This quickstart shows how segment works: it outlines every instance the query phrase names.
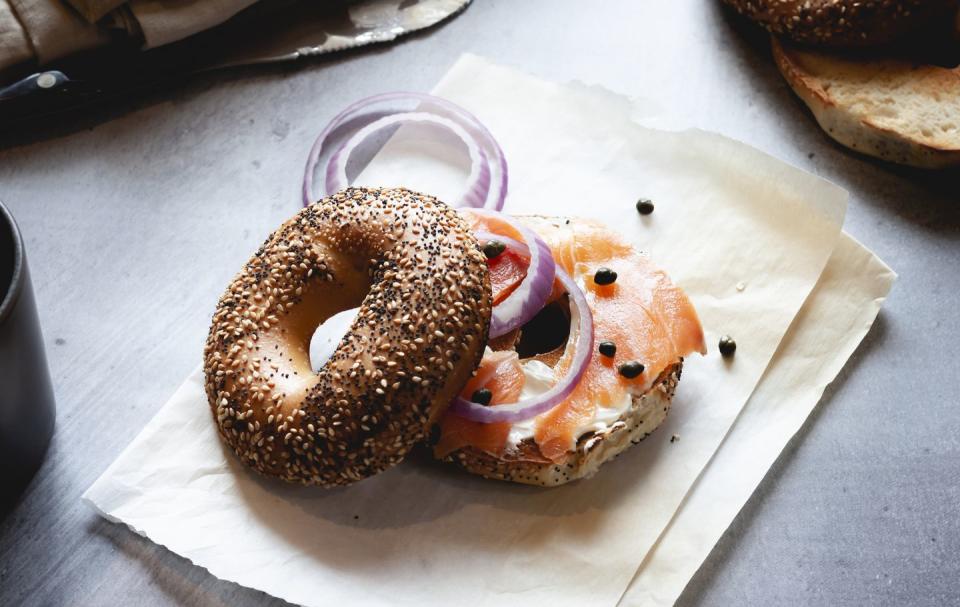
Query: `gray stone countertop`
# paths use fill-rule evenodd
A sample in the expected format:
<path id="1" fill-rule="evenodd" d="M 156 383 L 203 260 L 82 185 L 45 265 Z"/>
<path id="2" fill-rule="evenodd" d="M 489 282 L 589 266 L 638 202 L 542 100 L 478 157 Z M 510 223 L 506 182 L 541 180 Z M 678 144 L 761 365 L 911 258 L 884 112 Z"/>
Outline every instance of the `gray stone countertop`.
<path id="1" fill-rule="evenodd" d="M 429 90 L 463 52 L 473 52 L 546 78 L 597 83 L 622 93 L 651 98 L 691 123 L 731 136 L 843 186 L 852 193 L 845 228 L 889 263 L 900 275 L 875 327 L 688 587 L 681 605 L 960 605 L 960 364 L 956 355 L 960 338 L 960 176 L 928 173 L 887 166 L 848 152 L 829 141 L 780 77 L 761 38 L 745 34 L 714 0 L 664 2 L 547 0 L 477 0 L 462 16 L 402 42 L 286 67 L 242 70 L 199 78 L 34 129 L 0 134 L 0 196 L 17 217 L 26 240 L 58 401 L 58 425 L 46 462 L 17 505 L 0 522 L 0 605 L 249 605 L 282 604 L 260 593 L 226 583 L 125 529 L 103 521 L 79 500 L 81 494 L 125 447 L 197 364 L 211 309 L 225 283 L 270 230 L 298 208 L 301 171 L 312 138 L 341 107 L 368 94 L 397 89 Z"/>

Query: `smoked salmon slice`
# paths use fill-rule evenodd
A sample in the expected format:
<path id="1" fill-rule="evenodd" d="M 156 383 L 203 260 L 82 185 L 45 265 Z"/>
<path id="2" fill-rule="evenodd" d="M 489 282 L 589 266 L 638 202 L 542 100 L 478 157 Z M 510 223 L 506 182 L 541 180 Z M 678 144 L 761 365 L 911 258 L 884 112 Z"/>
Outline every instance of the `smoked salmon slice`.
<path id="1" fill-rule="evenodd" d="M 529 261 L 510 250 L 506 250 L 495 258 L 487 261 L 491 282 L 493 297 L 492 301 L 493 305 L 499 304 L 515 290 L 526 275 L 526 271 Z"/>
<path id="2" fill-rule="evenodd" d="M 526 270 L 529 260 L 522 257 L 515 252 L 508 249 L 496 257 L 487 261 L 490 274 L 493 297 L 493 305 L 498 304 L 515 290 L 526 275 Z M 470 213 L 463 215 L 474 231 L 486 231 L 506 236 L 515 240 L 522 240 L 522 235 L 518 233 L 508 224 L 491 217 L 483 217 Z"/>
<path id="3" fill-rule="evenodd" d="M 477 372 L 461 392 L 461 397 L 469 400 L 475 391 L 485 387 L 493 394 L 490 405 L 509 404 L 518 400 L 524 384 L 524 376 L 520 366 L 518 355 L 515 351 L 503 351 L 495 352 L 487 348 Z M 470 421 L 456 415 L 447 414 L 440 420 L 441 438 L 433 450 L 441 457 L 467 446 L 472 446 L 493 453 L 501 451 L 507 439 L 511 425 L 507 423 L 484 424 Z"/>
<path id="4" fill-rule="evenodd" d="M 578 431 L 588 426 L 595 417 L 598 407 L 609 407 L 648 390 L 663 371 L 692 352 L 706 353 L 703 332 L 695 310 L 683 291 L 646 257 L 601 223 L 577 219 L 570 222 L 537 218 L 518 218 L 535 231 L 550 247 L 555 259 L 583 288 L 594 319 L 595 342 L 612 341 L 616 346 L 615 357 L 605 357 L 594 351 L 585 374 L 571 395 L 556 407 L 535 419 L 533 438 L 542 456 L 560 463 L 576 445 Z M 509 447 L 510 424 L 482 424 L 448 413 L 441 422 L 441 438 L 436 451 L 439 457 L 468 446 L 499 456 Z M 515 402 L 523 387 L 523 370 L 515 352 L 494 352 L 487 350 L 478 373 L 464 391 L 467 398 L 479 387 L 478 380 L 493 393 L 492 405 Z M 497 274 L 494 282 L 500 289 L 515 288 L 525 274 L 513 266 Z M 502 222 L 470 215 L 474 229 L 491 231 L 515 237 Z M 563 354 L 553 367 L 554 377 L 561 377 L 569 366 L 574 351 L 572 337 Z M 618 372 L 618 364 L 636 360 L 644 365 L 644 373 L 629 380 Z M 612 285 L 594 284 L 593 275 L 600 266 L 617 272 L 617 279 Z M 516 258 L 503 263 L 516 264 Z"/>

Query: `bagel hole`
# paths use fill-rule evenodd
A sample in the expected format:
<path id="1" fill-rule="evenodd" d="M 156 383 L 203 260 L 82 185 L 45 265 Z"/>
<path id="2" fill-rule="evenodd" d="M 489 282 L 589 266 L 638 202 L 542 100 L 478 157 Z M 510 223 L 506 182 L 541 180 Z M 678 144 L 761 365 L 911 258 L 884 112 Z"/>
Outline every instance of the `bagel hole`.
<path id="1" fill-rule="evenodd" d="M 352 325 L 359 311 L 359 307 L 337 312 L 317 327 L 311 339 L 309 351 L 311 367 L 315 372 L 319 371 L 329 360 Z"/>
<path id="2" fill-rule="evenodd" d="M 520 337 L 516 349 L 520 359 L 532 358 L 539 355 L 551 353 L 563 348 L 568 340 L 570 329 L 570 314 L 568 297 L 565 296 L 547 305 L 532 319 L 522 327 Z"/>

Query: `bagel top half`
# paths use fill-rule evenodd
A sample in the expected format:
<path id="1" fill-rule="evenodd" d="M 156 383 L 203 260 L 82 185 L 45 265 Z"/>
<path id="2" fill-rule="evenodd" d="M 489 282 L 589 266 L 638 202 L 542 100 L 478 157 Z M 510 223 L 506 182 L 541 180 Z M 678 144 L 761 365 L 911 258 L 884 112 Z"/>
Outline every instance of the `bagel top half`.
<path id="1" fill-rule="evenodd" d="M 950 17 L 957 12 L 958 0 L 722 0 L 742 15 L 752 20 L 773 33 L 800 43 L 828 47 L 864 47 L 888 44 L 907 37 L 918 35 L 940 18 Z"/>
<path id="2" fill-rule="evenodd" d="M 274 232 L 230 284 L 216 308 L 205 349 L 205 390 L 222 438 L 245 463 L 266 475 L 304 484 L 343 485 L 371 476 L 401 461 L 413 445 L 422 439 L 475 369 L 483 354 L 491 312 L 491 288 L 485 259 L 463 218 L 435 198 L 401 189 L 350 188 L 304 209 Z M 317 373 L 312 370 L 308 349 L 315 328 L 335 313 L 359 306 L 359 314 L 333 355 Z"/>

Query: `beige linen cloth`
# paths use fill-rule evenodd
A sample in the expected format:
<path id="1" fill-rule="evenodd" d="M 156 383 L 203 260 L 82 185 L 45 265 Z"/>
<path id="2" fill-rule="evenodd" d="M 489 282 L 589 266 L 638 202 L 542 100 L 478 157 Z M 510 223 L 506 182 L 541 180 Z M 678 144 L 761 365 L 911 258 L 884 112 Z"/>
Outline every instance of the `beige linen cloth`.
<path id="1" fill-rule="evenodd" d="M 142 37 L 143 48 L 151 48 L 171 43 L 221 23 L 255 2 L 250 0 L 70 0 L 0 0 L 0 75 L 27 66 L 40 66 L 73 53 L 103 46 L 116 39 Z"/>

